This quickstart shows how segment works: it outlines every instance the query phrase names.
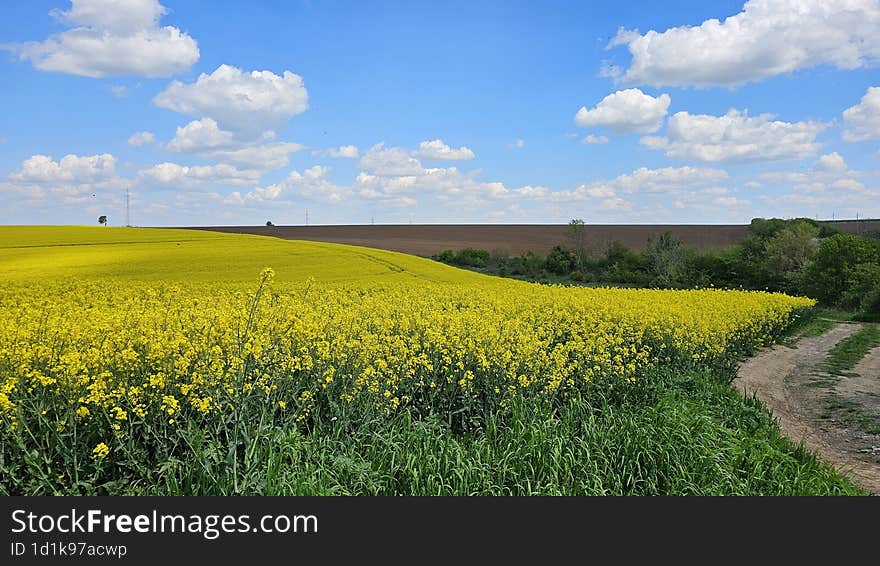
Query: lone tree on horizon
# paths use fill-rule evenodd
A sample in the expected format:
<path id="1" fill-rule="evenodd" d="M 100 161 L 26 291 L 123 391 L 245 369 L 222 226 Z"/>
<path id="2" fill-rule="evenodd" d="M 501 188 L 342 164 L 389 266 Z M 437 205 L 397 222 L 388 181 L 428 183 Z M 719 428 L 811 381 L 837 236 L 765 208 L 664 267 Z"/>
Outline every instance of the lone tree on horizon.
<path id="1" fill-rule="evenodd" d="M 104 225 L 106 226 L 107 224 L 108 219 L 106 215 L 100 215 L 98 219 L 99 224 Z"/>
<path id="2" fill-rule="evenodd" d="M 578 268 L 584 265 L 588 255 L 587 243 L 587 236 L 585 227 L 585 223 L 583 219 L 578 218 L 570 220 L 566 228 L 566 234 L 572 245 L 577 256 L 578 262 Z"/>

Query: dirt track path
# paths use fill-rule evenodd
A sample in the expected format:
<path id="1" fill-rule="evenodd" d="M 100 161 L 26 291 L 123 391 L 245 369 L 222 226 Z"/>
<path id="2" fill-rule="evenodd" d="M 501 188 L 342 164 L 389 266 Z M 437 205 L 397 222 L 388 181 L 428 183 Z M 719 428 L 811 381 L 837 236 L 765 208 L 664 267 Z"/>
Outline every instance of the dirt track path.
<path id="1" fill-rule="evenodd" d="M 859 330 L 859 324 L 839 324 L 821 336 L 800 339 L 794 347 L 779 345 L 764 351 L 740 364 L 733 384 L 745 395 L 758 397 L 774 415 L 783 434 L 797 442 L 803 441 L 805 446 L 861 487 L 874 493 L 880 493 L 880 463 L 876 454 L 863 446 L 873 440 L 869 435 L 859 435 L 839 422 L 823 420 L 819 416 L 820 406 L 818 400 L 824 393 L 814 385 L 813 379 L 821 373 L 821 366 L 829 350 L 840 341 Z M 877 370 L 880 365 L 880 348 L 874 348 L 854 370 L 867 379 L 880 380 Z"/>

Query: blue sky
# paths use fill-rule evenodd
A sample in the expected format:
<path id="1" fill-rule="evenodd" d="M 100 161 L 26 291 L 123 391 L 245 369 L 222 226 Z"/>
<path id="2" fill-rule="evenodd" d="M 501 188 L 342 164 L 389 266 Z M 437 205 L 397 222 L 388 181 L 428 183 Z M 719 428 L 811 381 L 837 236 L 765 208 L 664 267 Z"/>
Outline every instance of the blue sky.
<path id="1" fill-rule="evenodd" d="M 415 223 L 559 223 L 577 217 L 592 223 L 744 223 L 757 216 L 880 217 L 880 0 L 767 0 L 708 2 L 341 2 L 130 0 L 23 1 L 5 7 L 0 26 L 0 103 L 5 110 L 0 130 L 0 223 L 94 224 L 99 214 L 109 215 L 111 225 L 124 224 L 125 191 L 130 191 L 134 225 L 303 224 L 307 209 L 312 224 Z"/>

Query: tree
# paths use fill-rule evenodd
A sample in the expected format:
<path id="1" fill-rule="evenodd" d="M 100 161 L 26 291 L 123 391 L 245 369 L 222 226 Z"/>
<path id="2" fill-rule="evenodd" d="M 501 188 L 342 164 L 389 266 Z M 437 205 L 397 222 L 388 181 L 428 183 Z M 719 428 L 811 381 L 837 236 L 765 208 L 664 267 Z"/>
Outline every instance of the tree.
<path id="1" fill-rule="evenodd" d="M 271 222 L 273 221 L 267 221 L 265 225 L 268 227 L 271 227 L 275 225 Z"/>
<path id="2" fill-rule="evenodd" d="M 688 255 L 682 241 L 673 237 L 670 232 L 664 232 L 656 240 L 650 242 L 645 253 L 650 269 L 656 279 L 656 283 L 663 287 L 673 288 L 687 286 L 689 277 Z"/>
<path id="3" fill-rule="evenodd" d="M 871 274 L 870 268 L 863 267 L 857 270 L 859 264 L 880 264 L 880 243 L 860 236 L 838 234 L 821 240 L 818 249 L 806 268 L 803 283 L 804 290 L 811 296 L 828 305 L 843 306 L 855 306 L 842 304 L 847 296 L 851 297 L 850 286 L 854 283 L 858 283 Z"/>
<path id="4" fill-rule="evenodd" d="M 565 247 L 557 245 L 549 253 L 545 260 L 545 266 L 548 271 L 558 275 L 566 275 L 576 270 L 578 266 L 578 258 L 576 252 Z"/>
<path id="5" fill-rule="evenodd" d="M 106 215 L 100 215 L 98 219 L 99 224 L 107 226 L 108 219 Z"/>
<path id="6" fill-rule="evenodd" d="M 578 267 L 582 267 L 585 263 L 587 258 L 587 240 L 584 220 L 580 219 L 572 219 L 568 224 L 566 230 L 566 234 L 577 257 L 578 263 Z"/>
<path id="7" fill-rule="evenodd" d="M 793 222 L 787 227 L 779 231 L 768 240 L 765 247 L 766 258 L 771 271 L 780 275 L 790 272 L 801 272 L 812 257 L 818 246 L 817 237 L 819 233 L 818 228 L 806 222 Z"/>

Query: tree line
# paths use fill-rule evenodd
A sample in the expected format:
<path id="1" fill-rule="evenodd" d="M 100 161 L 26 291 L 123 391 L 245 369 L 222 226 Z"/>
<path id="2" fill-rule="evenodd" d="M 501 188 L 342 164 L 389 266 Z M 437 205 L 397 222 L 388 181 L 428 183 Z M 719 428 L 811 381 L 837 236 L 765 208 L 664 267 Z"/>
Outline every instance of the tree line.
<path id="1" fill-rule="evenodd" d="M 678 289 L 714 287 L 720 288 L 773 291 L 812 297 L 825 306 L 861 312 L 863 317 L 880 318 L 880 239 L 877 234 L 864 236 L 839 233 L 833 226 L 806 218 L 786 220 L 756 218 L 751 221 L 749 235 L 739 244 L 718 250 L 700 251 L 687 246 L 667 232 L 651 240 L 644 251 L 634 251 L 616 241 L 600 248 L 588 240 L 584 222 L 578 219 L 569 222 L 566 241 L 556 246 L 544 257 L 531 252 L 515 256 L 479 249 L 448 250 L 431 257 L 439 261 L 496 275 L 544 282 L 589 285 L 610 285 Z"/>

